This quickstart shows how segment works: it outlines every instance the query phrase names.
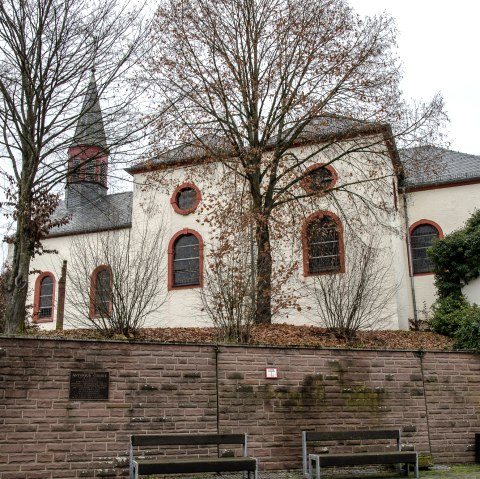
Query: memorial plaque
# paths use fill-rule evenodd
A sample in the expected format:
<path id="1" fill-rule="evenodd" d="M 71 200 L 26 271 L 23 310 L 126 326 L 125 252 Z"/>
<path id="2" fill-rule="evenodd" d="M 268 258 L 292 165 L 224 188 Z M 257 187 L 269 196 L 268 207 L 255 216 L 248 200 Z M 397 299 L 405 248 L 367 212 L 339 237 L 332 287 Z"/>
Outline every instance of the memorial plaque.
<path id="1" fill-rule="evenodd" d="M 109 398 L 109 372 L 93 371 L 70 371 L 70 382 L 69 399 L 72 400 L 97 401 L 107 401 Z"/>

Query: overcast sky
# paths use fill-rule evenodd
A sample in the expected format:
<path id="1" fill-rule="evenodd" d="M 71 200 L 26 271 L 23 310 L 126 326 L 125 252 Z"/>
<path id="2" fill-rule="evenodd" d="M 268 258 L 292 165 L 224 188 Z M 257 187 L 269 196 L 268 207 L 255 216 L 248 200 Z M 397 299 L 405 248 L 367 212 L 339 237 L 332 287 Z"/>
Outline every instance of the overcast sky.
<path id="1" fill-rule="evenodd" d="M 349 0 L 352 7 L 361 15 L 379 14 L 385 11 L 395 18 L 399 34 L 398 40 L 399 54 L 403 62 L 404 72 L 403 89 L 407 98 L 429 99 L 438 91 L 443 95 L 446 110 L 449 116 L 448 137 L 451 149 L 472 154 L 480 154 L 480 37 L 478 24 L 480 11 L 480 2 L 476 0 L 457 0 L 453 2 L 444 0 Z"/>

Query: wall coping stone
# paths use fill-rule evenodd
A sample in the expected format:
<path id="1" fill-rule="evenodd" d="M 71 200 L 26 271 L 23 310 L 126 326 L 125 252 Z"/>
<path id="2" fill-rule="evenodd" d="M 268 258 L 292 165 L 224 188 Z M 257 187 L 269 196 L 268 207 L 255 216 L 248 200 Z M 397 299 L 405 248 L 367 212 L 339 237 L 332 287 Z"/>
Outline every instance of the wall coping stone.
<path id="1" fill-rule="evenodd" d="M 195 342 L 166 342 L 155 340 L 149 340 L 129 339 L 123 340 L 106 338 L 102 339 L 76 338 L 54 337 L 50 337 L 39 335 L 10 335 L 0 334 L 0 339 L 52 341 L 61 342 L 109 343 L 126 344 L 144 344 L 172 346 L 193 346 L 219 348 L 235 348 L 235 347 L 260 349 L 264 348 L 269 349 L 282 349 L 328 351 L 381 352 L 409 352 L 421 355 L 428 353 L 479 354 L 472 350 L 460 350 L 454 349 L 450 350 L 440 349 L 407 349 L 367 348 L 325 347 L 320 346 L 284 345 L 247 344 L 233 343 L 217 343 Z"/>

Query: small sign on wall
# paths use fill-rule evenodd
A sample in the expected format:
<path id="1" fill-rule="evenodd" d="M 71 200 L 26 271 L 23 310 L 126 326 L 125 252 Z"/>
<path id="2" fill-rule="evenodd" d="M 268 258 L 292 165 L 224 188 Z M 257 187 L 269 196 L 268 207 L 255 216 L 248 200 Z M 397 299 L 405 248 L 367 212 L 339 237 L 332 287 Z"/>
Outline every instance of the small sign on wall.
<path id="1" fill-rule="evenodd" d="M 70 400 L 81 401 L 108 401 L 109 397 L 109 372 L 99 371 L 70 371 L 69 398 Z"/>
<path id="2" fill-rule="evenodd" d="M 274 367 L 267 367 L 265 370 L 265 377 L 268 379 L 278 379 L 278 368 Z"/>

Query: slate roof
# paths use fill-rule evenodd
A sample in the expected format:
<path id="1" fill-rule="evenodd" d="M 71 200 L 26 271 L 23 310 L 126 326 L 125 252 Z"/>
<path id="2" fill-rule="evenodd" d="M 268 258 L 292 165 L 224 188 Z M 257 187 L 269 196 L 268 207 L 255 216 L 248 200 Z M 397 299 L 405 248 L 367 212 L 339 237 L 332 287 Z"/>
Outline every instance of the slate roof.
<path id="1" fill-rule="evenodd" d="M 232 157 L 234 153 L 225 138 L 218 134 L 211 134 L 169 150 L 153 160 L 146 163 L 142 162 L 127 169 L 128 173 L 132 173 L 159 166 L 165 166 L 191 163 L 192 161 L 201 160 L 208 157 L 208 149 L 217 156 Z M 361 121 L 350 118 L 333 115 L 322 115 L 312 121 L 302 132 L 294 142 L 300 144 L 305 142 L 316 141 L 321 142 L 335 137 L 340 138 L 353 136 L 374 131 L 377 132 L 390 128 L 384 124 Z M 273 139 L 270 145 L 273 146 Z"/>
<path id="2" fill-rule="evenodd" d="M 93 70 L 86 93 L 80 116 L 72 142 L 71 146 L 87 145 L 92 146 L 97 146 L 107 151 L 107 144 L 104 126 L 96 82 Z"/>
<path id="3" fill-rule="evenodd" d="M 403 184 L 407 187 L 415 187 L 439 185 L 451 183 L 462 182 L 480 178 L 480 156 L 458 152 L 439 147 L 429 146 L 424 146 L 405 149 L 399 151 L 400 159 L 404 168 L 405 178 Z"/>
<path id="4" fill-rule="evenodd" d="M 53 216 L 55 218 L 61 218 L 70 215 L 70 221 L 65 225 L 51 230 L 49 237 L 53 237 L 113 229 L 126 228 L 131 226 L 133 192 L 123 192 L 109 195 L 100 196 L 95 200 L 85 205 L 67 209 L 65 201 L 61 201 Z"/>

